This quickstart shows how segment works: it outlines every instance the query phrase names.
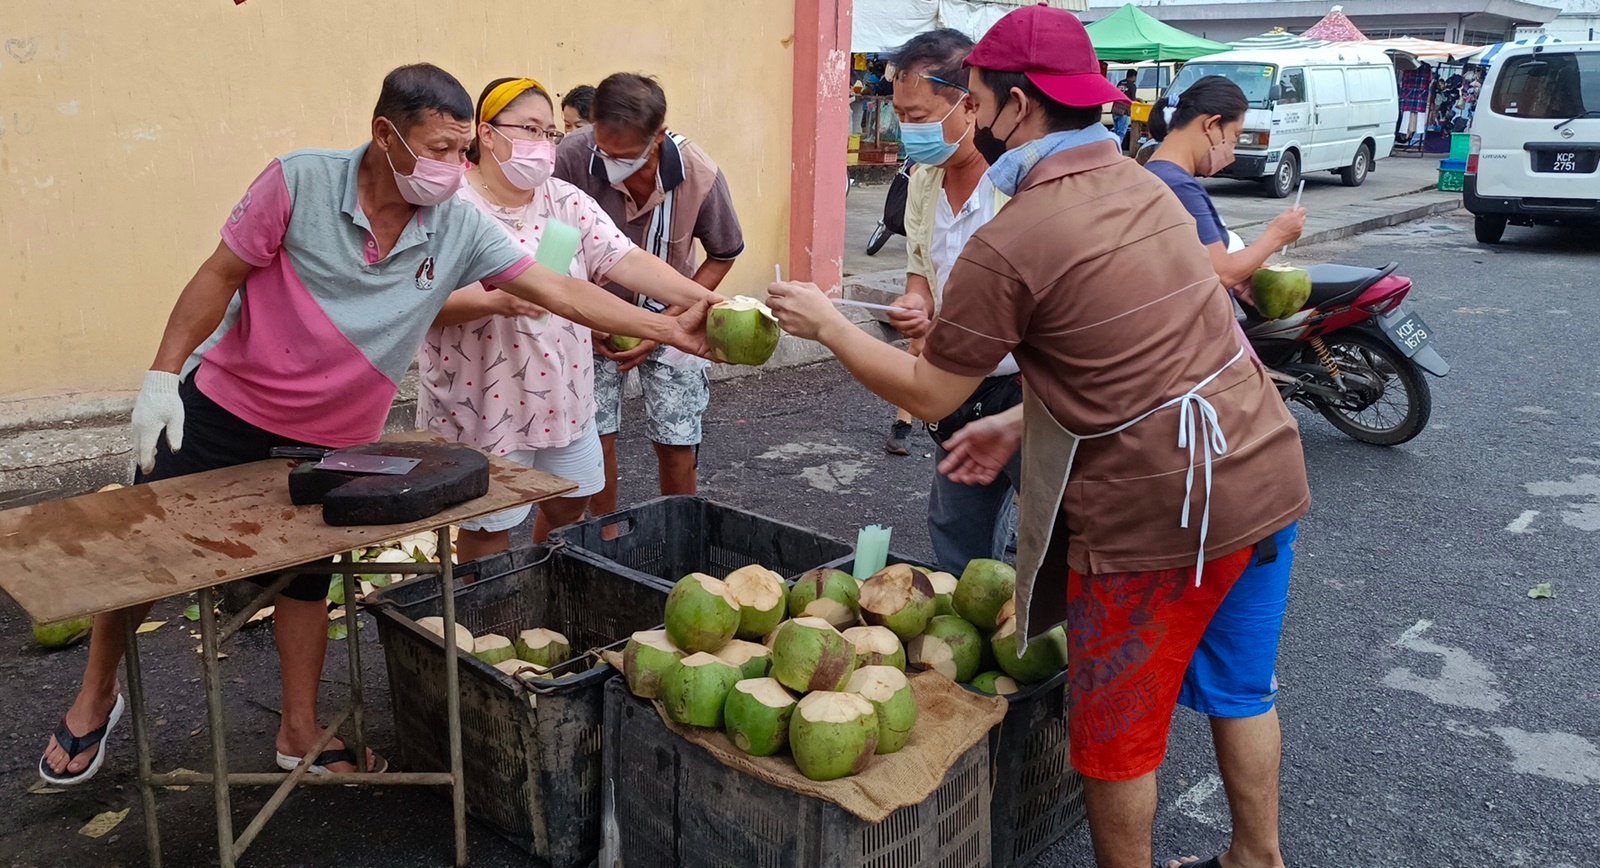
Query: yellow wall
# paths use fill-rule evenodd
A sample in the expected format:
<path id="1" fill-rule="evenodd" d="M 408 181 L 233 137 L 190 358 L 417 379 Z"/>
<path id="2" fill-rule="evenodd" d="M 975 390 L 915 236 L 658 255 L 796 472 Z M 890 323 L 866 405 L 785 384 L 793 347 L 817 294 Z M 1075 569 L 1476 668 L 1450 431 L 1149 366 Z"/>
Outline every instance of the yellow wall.
<path id="1" fill-rule="evenodd" d="M 658 74 L 669 98 L 669 125 L 705 146 L 727 173 L 749 247 L 723 288 L 745 291 L 763 287 L 787 248 L 790 162 L 793 1 L 696 0 L 299 0 L 96 2 L 81 0 L 4 0 L 0 42 L 0 406 L 30 398 L 135 388 L 154 351 L 170 305 L 197 265 L 218 241 L 217 232 L 239 195 L 271 157 L 299 147 L 351 147 L 368 137 L 370 114 L 383 74 L 396 65 L 426 59 L 456 74 L 473 96 L 493 77 L 529 74 L 559 92 L 619 70 Z"/>

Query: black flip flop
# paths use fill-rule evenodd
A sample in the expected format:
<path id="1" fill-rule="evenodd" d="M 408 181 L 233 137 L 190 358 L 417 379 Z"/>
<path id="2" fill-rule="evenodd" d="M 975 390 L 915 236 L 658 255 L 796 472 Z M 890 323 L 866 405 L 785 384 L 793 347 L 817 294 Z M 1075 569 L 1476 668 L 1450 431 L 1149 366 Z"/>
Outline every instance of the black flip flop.
<path id="1" fill-rule="evenodd" d="M 123 716 L 126 701 L 119 693 L 106 722 L 96 729 L 81 735 L 73 734 L 64 717 L 54 736 L 57 743 L 69 757 L 69 763 L 87 751 L 98 746 L 98 750 L 87 768 L 75 775 L 62 777 L 52 770 L 42 754 L 38 766 L 39 777 L 47 783 L 56 786 L 71 786 L 84 783 L 96 775 L 104 763 L 106 754 L 105 740 Z"/>
<path id="2" fill-rule="evenodd" d="M 1220 854 L 1203 861 L 1184 864 L 1181 868 L 1222 868 Z M 1164 860 L 1156 864 L 1155 868 L 1167 868 L 1168 863 L 1176 860 Z"/>

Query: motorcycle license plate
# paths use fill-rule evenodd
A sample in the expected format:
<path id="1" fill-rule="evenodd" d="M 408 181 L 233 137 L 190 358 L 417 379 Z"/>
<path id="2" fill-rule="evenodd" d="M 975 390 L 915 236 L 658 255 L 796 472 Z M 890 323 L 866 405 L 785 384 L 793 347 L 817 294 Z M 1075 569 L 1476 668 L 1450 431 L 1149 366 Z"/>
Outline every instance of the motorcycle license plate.
<path id="1" fill-rule="evenodd" d="M 1403 308 L 1401 308 L 1379 318 L 1380 325 L 1393 344 L 1409 358 L 1413 356 L 1429 344 L 1431 340 L 1431 330 L 1425 323 L 1420 316 Z"/>

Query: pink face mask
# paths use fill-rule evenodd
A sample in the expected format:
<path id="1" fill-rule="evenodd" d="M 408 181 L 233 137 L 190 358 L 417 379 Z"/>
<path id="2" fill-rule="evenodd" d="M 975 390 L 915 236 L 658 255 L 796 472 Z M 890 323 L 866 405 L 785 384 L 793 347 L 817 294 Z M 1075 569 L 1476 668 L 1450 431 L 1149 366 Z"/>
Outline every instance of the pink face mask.
<path id="1" fill-rule="evenodd" d="M 395 136 L 415 160 L 415 167 L 411 175 L 404 175 L 395 170 L 392 158 L 386 153 L 400 193 L 407 202 L 420 207 L 434 206 L 447 201 L 458 189 L 466 169 L 465 163 L 452 163 L 416 155 L 391 120 L 391 127 L 395 132 Z"/>
<path id="2" fill-rule="evenodd" d="M 534 141 L 508 138 L 496 128 L 495 132 L 512 144 L 512 153 L 509 159 L 497 162 L 502 173 L 513 186 L 525 191 L 535 191 L 552 176 L 556 150 L 555 145 L 547 139 Z M 491 150 L 490 157 L 494 158 Z"/>

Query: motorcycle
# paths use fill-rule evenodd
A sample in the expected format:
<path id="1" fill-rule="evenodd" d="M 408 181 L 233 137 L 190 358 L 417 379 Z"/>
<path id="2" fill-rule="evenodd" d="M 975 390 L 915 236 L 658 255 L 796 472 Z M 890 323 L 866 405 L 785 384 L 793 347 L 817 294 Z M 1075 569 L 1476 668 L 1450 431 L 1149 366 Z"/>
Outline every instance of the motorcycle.
<path id="1" fill-rule="evenodd" d="M 865 252 L 870 256 L 879 252 L 893 235 L 905 235 L 904 221 L 907 201 L 910 175 L 915 165 L 911 160 L 905 159 L 891 181 L 885 201 L 884 214 L 869 237 Z"/>
<path id="2" fill-rule="evenodd" d="M 1286 401 L 1294 401 L 1318 412 L 1339 430 L 1360 442 L 1388 446 L 1404 443 L 1419 435 L 1430 418 L 1432 399 L 1425 373 L 1444 378 L 1451 367 L 1431 345 L 1432 331 L 1417 313 L 1403 306 L 1413 281 L 1395 273 L 1397 262 L 1377 268 L 1325 263 L 1307 267 L 1313 287 L 1305 308 L 1285 318 L 1269 320 L 1242 305 L 1244 332 Z"/>

